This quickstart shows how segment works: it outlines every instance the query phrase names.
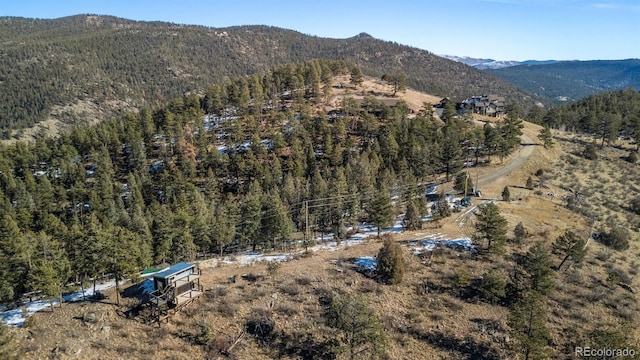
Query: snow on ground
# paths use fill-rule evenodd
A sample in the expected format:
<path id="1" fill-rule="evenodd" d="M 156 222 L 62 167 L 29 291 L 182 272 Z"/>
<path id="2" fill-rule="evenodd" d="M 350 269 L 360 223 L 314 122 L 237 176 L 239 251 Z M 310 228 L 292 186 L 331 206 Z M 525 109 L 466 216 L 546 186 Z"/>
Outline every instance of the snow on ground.
<path id="1" fill-rule="evenodd" d="M 442 236 L 438 236 L 434 237 L 432 236 L 427 238 L 410 243 L 409 246 L 413 247 L 413 251 L 414 255 L 418 255 L 427 251 L 432 251 L 438 246 L 450 247 L 456 249 L 470 250 L 475 249 L 471 239 L 467 238 L 462 238 L 450 240 L 451 239 L 443 239 Z"/>
<path id="2" fill-rule="evenodd" d="M 315 238 L 316 245 L 310 247 L 310 251 L 337 251 L 346 247 L 361 244 L 365 239 L 378 236 L 378 227 L 368 224 L 357 225 L 357 232 L 348 238 L 341 240 L 339 244 L 331 233 L 326 233 Z M 297 255 L 301 254 L 304 250 L 300 250 L 292 253 L 266 254 L 249 251 L 233 256 L 227 256 L 221 259 L 212 259 L 201 262 L 213 267 L 221 264 L 232 264 L 246 266 L 262 262 L 283 262 L 291 260 Z M 8 326 L 22 326 L 25 321 L 22 308 L 30 315 L 51 306 L 50 301 L 38 300 L 30 302 L 25 302 L 21 307 L 10 310 L 4 310 L 0 308 L 0 317 Z M 410 246 L 415 247 L 414 253 L 433 250 L 438 243 L 444 246 L 459 247 L 472 250 L 473 246 L 470 239 L 464 238 L 452 240 L 442 239 L 443 235 L 437 234 L 411 243 Z M 356 265 L 368 271 L 374 271 L 376 266 L 376 260 L 372 257 L 357 258 Z M 380 235 L 403 232 L 402 221 L 396 221 L 390 228 L 380 229 Z M 81 301 L 83 297 L 82 290 L 63 296 L 65 302 Z M 144 293 L 151 293 L 154 289 L 152 280 L 148 279 L 140 283 Z M 96 291 L 103 291 L 115 286 L 115 282 L 111 281 L 96 286 Z M 84 297 L 89 298 L 94 295 L 94 290 L 91 286 L 84 290 Z M 147 273 L 143 277 L 149 277 L 155 273 Z M 59 299 L 54 299 L 53 304 L 59 304 Z M 421 237 L 425 234 L 416 234 Z M 430 219 L 429 216 L 422 219 Z M 350 227 L 349 231 L 355 230 Z"/>
<path id="3" fill-rule="evenodd" d="M 376 270 L 377 266 L 377 262 L 376 258 L 368 256 L 369 257 L 361 257 L 357 259 L 356 260 L 354 264 L 359 270 L 366 272 L 373 272 Z"/>
<path id="4" fill-rule="evenodd" d="M 15 309 L 0 311 L 0 317 L 8 326 L 22 326 L 26 319 L 24 315 L 25 311 L 29 316 L 35 313 L 51 306 L 51 303 L 47 300 L 38 300 L 30 302 L 26 302 L 20 307 Z M 62 295 L 65 302 L 83 301 L 83 291 L 82 290 L 66 295 Z M 96 290 L 97 292 L 105 290 L 115 286 L 115 281 L 105 283 L 96 285 Z M 93 285 L 83 290 L 86 298 L 91 298 L 94 294 L 94 290 Z M 53 304 L 57 306 L 60 302 L 60 299 L 58 298 L 53 300 Z"/>
<path id="5" fill-rule="evenodd" d="M 38 300 L 29 302 L 27 301 L 22 304 L 22 306 L 15 309 L 5 310 L 4 308 L 0 308 L 0 319 L 10 326 L 22 326 L 26 320 L 24 313 L 26 312 L 28 316 L 51 306 L 51 302 L 47 300 Z M 69 294 L 63 295 L 64 302 L 74 302 L 83 300 L 83 292 L 84 294 L 84 298 L 89 299 L 95 295 L 94 288 L 92 285 L 84 289 L 84 291 L 80 290 Z M 95 291 L 100 292 L 115 287 L 115 281 L 112 281 L 99 284 L 96 284 Z M 153 292 L 153 283 L 149 278 L 141 283 L 141 285 L 145 293 Z M 143 277 L 148 277 L 158 272 L 166 270 L 166 269 L 158 270 L 160 271 L 144 274 Z M 57 298 L 53 300 L 53 305 L 59 305 L 61 299 Z M 127 282 L 130 280 L 124 280 L 119 283 L 122 284 Z"/>

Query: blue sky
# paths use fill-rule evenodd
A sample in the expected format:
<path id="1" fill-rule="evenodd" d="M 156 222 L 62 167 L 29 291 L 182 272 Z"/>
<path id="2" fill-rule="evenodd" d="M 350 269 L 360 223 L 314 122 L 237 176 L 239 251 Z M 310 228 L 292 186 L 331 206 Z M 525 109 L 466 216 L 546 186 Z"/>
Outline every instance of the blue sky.
<path id="1" fill-rule="evenodd" d="M 640 32 L 640 0 L 422 0 L 370 1 L 328 0 L 321 1 L 287 0 L 179 0 L 59 0 L 0 0 L 0 16 L 17 16 L 35 18 L 55 18 L 83 13 L 110 15 L 137 20 L 154 20 L 219 27 L 260 24 L 276 26 L 322 37 L 343 38 L 366 32 L 377 38 L 417 47 L 438 54 L 491 58 L 501 60 L 554 59 L 563 60 L 622 59 L 640 57 L 637 36 Z"/>

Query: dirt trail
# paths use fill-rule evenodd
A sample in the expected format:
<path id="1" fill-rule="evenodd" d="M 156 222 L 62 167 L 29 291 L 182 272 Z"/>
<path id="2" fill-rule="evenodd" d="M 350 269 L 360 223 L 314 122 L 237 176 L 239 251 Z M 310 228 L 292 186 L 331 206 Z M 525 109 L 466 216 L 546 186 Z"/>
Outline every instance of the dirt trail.
<path id="1" fill-rule="evenodd" d="M 537 145 L 531 137 L 526 134 L 523 134 L 521 140 L 521 145 L 519 150 L 507 165 L 503 166 L 488 174 L 479 177 L 477 182 L 478 186 L 487 184 L 495 181 L 504 176 L 509 176 L 514 171 L 520 168 L 524 163 L 533 153 Z"/>

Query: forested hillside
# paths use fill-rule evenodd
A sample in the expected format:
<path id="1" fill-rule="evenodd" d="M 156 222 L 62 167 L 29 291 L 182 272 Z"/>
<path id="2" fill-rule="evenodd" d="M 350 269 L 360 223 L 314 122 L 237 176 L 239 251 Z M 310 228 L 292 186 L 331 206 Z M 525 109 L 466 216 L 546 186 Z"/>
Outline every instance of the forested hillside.
<path id="1" fill-rule="evenodd" d="M 371 98 L 360 107 L 353 99 L 345 98 L 340 114 L 331 118 L 310 106 L 321 99 L 336 75 L 360 72 L 341 61 L 315 61 L 304 64 L 279 66 L 266 74 L 237 79 L 211 88 L 205 97 L 187 95 L 155 110 L 147 109 L 89 127 L 79 127 L 57 138 L 38 139 L 35 143 L 20 142 L 0 147 L 0 302 L 15 302 L 25 291 L 40 290 L 47 296 L 55 296 L 71 282 L 110 273 L 119 278 L 134 275 L 148 265 L 194 259 L 198 252 L 227 253 L 245 249 L 270 250 L 289 246 L 293 232 L 305 230 L 304 201 L 315 201 L 308 214 L 312 231 L 344 234 L 352 224 L 365 220 L 384 227 L 392 218 L 391 195 L 397 195 L 425 213 L 424 185 L 425 181 L 452 175 L 461 170 L 465 157 L 503 156 L 519 144 L 520 127 L 517 106 L 512 106 L 510 114 L 496 126 L 476 127 L 449 108 L 443 115 L 444 123 L 426 111 L 412 117 L 403 102 L 393 109 Z"/>
<path id="2" fill-rule="evenodd" d="M 264 72 L 276 65 L 320 59 L 344 60 L 358 64 L 365 73 L 376 77 L 398 70 L 405 72 L 411 87 L 436 95 L 465 97 L 483 93 L 497 93 L 519 102 L 529 100 L 528 96 L 511 85 L 488 74 L 418 49 L 363 36 L 346 39 L 329 39 L 304 35 L 294 31 L 262 26 L 243 26 L 220 29 L 153 22 L 138 22 L 106 16 L 91 16 L 82 15 L 52 20 L 0 18 L 0 128 L 5 139 L 21 135 L 13 130 L 29 127 L 50 117 L 66 124 L 75 124 L 101 121 L 119 112 L 155 105 L 190 92 L 203 93 L 209 85 L 240 76 Z M 46 133 L 61 123 L 42 126 L 39 132 Z"/>
<path id="3" fill-rule="evenodd" d="M 610 143 L 619 137 L 633 138 L 637 141 L 640 134 L 640 92 L 633 89 L 622 90 L 604 93 L 590 96 L 574 103 L 550 109 L 547 113 L 537 113 L 530 120 L 546 125 L 552 128 L 563 128 L 569 131 L 596 135 L 601 141 L 603 146 L 605 142 Z"/>
<path id="4" fill-rule="evenodd" d="M 532 94 L 549 99 L 554 100 L 558 103 L 578 100 L 587 96 L 599 93 L 627 88 L 634 88 L 640 91 L 640 59 L 629 59 L 628 60 L 564 61 L 551 64 L 523 65 L 491 70 L 488 72 L 513 84 Z"/>

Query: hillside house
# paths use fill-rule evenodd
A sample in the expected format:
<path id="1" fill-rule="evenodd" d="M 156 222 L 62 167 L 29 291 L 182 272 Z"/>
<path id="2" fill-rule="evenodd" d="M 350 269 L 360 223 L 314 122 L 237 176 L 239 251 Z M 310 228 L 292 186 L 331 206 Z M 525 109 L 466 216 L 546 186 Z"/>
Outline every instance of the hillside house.
<path id="1" fill-rule="evenodd" d="M 464 109 L 468 109 L 474 113 L 488 116 L 497 117 L 503 115 L 505 111 L 505 98 L 497 95 L 492 94 L 490 95 L 485 95 L 475 96 L 465 99 L 459 104 L 459 108 Z"/>

